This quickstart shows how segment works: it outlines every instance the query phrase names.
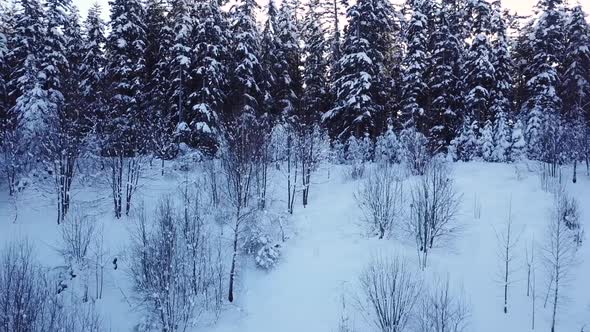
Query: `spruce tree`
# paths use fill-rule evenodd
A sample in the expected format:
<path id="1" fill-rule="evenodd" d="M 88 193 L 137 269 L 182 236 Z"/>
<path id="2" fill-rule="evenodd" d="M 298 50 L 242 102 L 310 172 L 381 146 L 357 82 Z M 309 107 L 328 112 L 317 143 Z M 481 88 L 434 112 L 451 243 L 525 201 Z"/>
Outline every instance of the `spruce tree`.
<path id="1" fill-rule="evenodd" d="M 563 74 L 561 80 L 561 93 L 563 101 L 563 113 L 569 121 L 580 119 L 590 120 L 590 27 L 585 19 L 585 14 L 582 8 L 578 5 L 572 9 L 568 22 L 566 30 L 566 36 L 565 55 L 563 69 Z"/>
<path id="2" fill-rule="evenodd" d="M 449 145 L 460 130 L 463 115 L 461 97 L 461 81 L 463 77 L 461 71 L 463 52 L 463 45 L 461 37 L 462 30 L 455 26 L 459 22 L 458 9 L 451 3 L 445 2 L 435 6 L 430 10 L 433 20 L 431 25 L 432 35 L 429 43 L 431 56 L 431 66 L 428 70 L 429 74 L 427 80 L 430 91 L 430 101 L 429 121 L 424 132 L 430 137 L 435 149 L 439 149 Z"/>
<path id="3" fill-rule="evenodd" d="M 8 102 L 10 106 L 10 126 L 16 129 L 14 147 L 20 150 L 16 153 L 24 158 L 24 153 L 31 155 L 38 155 L 40 138 L 46 136 L 51 125 L 53 113 L 48 94 L 45 88 L 45 75 L 42 70 L 43 50 L 46 28 L 44 24 L 45 19 L 43 9 L 37 0 L 21 0 L 19 10 L 15 13 L 13 34 L 9 38 L 10 51 L 8 55 L 9 68 L 11 72 L 8 83 Z"/>
<path id="4" fill-rule="evenodd" d="M 495 82 L 495 71 L 492 62 L 492 51 L 490 40 L 491 9 L 489 3 L 485 0 L 477 0 L 472 2 L 471 14 L 473 19 L 472 26 L 472 35 L 473 39 L 465 60 L 463 72 L 465 76 L 463 84 L 464 89 L 465 111 L 474 119 L 481 123 L 492 120 L 493 116 L 490 112 L 492 90 Z"/>
<path id="5" fill-rule="evenodd" d="M 390 3 L 382 0 L 361 0 L 347 10 L 348 23 L 341 49 L 342 54 L 333 77 L 333 87 L 335 99 L 335 106 L 323 115 L 323 120 L 332 137 L 344 140 L 353 135 L 359 138 L 367 136 L 374 138 L 384 130 L 386 124 L 384 111 L 385 106 L 380 94 L 384 90 L 384 85 L 391 83 L 383 69 L 386 52 L 390 46 L 386 41 L 390 41 L 396 27 L 393 21 L 394 14 Z"/>
<path id="6" fill-rule="evenodd" d="M 303 85 L 303 80 L 300 68 L 301 64 L 299 41 L 299 32 L 295 10 L 290 2 L 284 1 L 279 11 L 277 19 L 276 36 L 278 40 L 278 62 L 276 82 L 277 87 L 277 94 L 276 98 L 279 114 L 283 121 L 297 121 L 293 118 L 300 114 L 300 108 Z"/>
<path id="7" fill-rule="evenodd" d="M 150 128 L 148 124 L 149 116 L 146 110 L 142 108 L 141 99 L 144 94 L 145 63 L 144 59 L 146 30 L 144 25 L 145 17 L 143 6 L 139 0 L 113 0 L 111 4 L 111 31 L 107 39 L 106 48 L 107 53 L 105 71 L 105 120 L 101 122 L 98 130 L 102 156 L 111 157 L 110 162 L 112 175 L 111 184 L 113 191 L 114 212 L 116 217 L 121 218 L 125 204 L 125 214 L 129 214 L 131 203 L 131 198 L 138 180 L 140 163 L 136 157 L 140 156 L 147 152 Z M 124 183 L 123 178 L 129 179 Z"/>
<path id="8" fill-rule="evenodd" d="M 563 101 L 563 113 L 567 127 L 565 131 L 569 153 L 568 158 L 576 163 L 583 157 L 587 163 L 590 158 L 590 46 L 590 27 L 586 21 L 583 9 L 578 5 L 572 9 L 568 22 L 566 32 L 566 47 L 561 84 L 561 94 Z"/>
<path id="9" fill-rule="evenodd" d="M 407 53 L 403 62 L 402 83 L 403 90 L 402 99 L 400 104 L 401 112 L 401 124 L 402 128 L 414 128 L 423 133 L 428 133 L 430 128 L 427 116 L 429 90 L 426 81 L 430 58 L 427 49 L 429 33 L 428 28 L 428 17 L 421 11 L 428 5 L 428 1 L 418 1 L 412 3 L 412 12 L 407 32 Z"/>
<path id="10" fill-rule="evenodd" d="M 83 107 L 89 111 L 89 116 L 94 124 L 105 120 L 105 92 L 103 86 L 104 80 L 105 55 L 103 50 L 106 43 L 105 30 L 105 24 L 101 17 L 101 8 L 98 4 L 94 4 L 89 10 L 83 25 L 83 54 L 80 72 L 80 85 Z"/>
<path id="11" fill-rule="evenodd" d="M 144 70 L 145 80 L 144 94 L 141 107 L 146 113 L 149 120 L 150 150 L 163 161 L 176 156 L 178 149 L 174 143 L 177 120 L 174 114 L 173 107 L 175 103 L 172 87 L 173 78 L 171 73 L 173 48 L 175 36 L 173 29 L 173 17 L 167 13 L 166 4 L 163 0 L 151 0 L 146 3 L 145 18 L 146 40 L 144 56 L 145 60 L 145 66 Z"/>
<path id="12" fill-rule="evenodd" d="M 256 24 L 255 12 L 258 6 L 253 0 L 243 0 L 234 10 L 231 24 L 232 34 L 232 47 L 230 52 L 233 56 L 230 72 L 229 92 L 226 107 L 227 105 L 226 119 L 232 121 L 240 117 L 244 116 L 256 118 L 263 110 L 264 87 L 263 68 L 260 59 L 261 52 L 259 34 Z"/>
<path id="13" fill-rule="evenodd" d="M 564 8 L 562 0 L 540 0 L 537 6 L 541 12 L 540 16 L 534 25 L 533 57 L 530 65 L 532 77 L 527 83 L 528 97 L 522 108 L 522 112 L 526 118 L 525 136 L 528 148 L 528 158 L 537 160 L 542 159 L 549 162 L 556 162 L 557 157 L 553 152 L 554 145 L 551 141 L 555 138 L 551 133 L 558 129 L 554 127 L 559 120 L 562 105 L 562 101 L 558 94 L 559 79 L 558 74 L 559 68 L 562 64 L 564 33 Z"/>
<path id="14" fill-rule="evenodd" d="M 278 25 L 277 20 L 278 13 L 274 1 L 270 0 L 266 9 L 266 20 L 261 38 L 261 62 L 264 69 L 264 93 L 265 91 L 264 104 L 265 112 L 276 116 L 280 113 L 277 100 L 278 95 L 278 72 L 280 69 L 280 64 L 278 51 L 280 47 L 280 42 L 276 34 Z"/>
<path id="15" fill-rule="evenodd" d="M 229 59 L 227 54 L 229 47 L 228 24 L 216 0 L 197 2 L 196 13 L 199 18 L 193 30 L 193 39 L 195 43 L 191 75 L 192 79 L 190 88 L 192 92 L 189 98 L 191 114 L 191 121 L 190 126 L 192 130 L 190 142 L 204 151 L 211 153 L 215 153 L 219 145 L 221 133 L 221 112 L 226 98 L 228 81 L 228 65 Z"/>
<path id="16" fill-rule="evenodd" d="M 100 129 L 104 155 L 121 157 L 128 156 L 134 156 L 144 148 L 142 138 L 146 124 L 146 115 L 141 108 L 140 100 L 143 90 L 143 74 L 144 66 L 145 36 L 144 15 L 143 8 L 139 0 L 114 0 L 111 4 L 111 30 L 106 43 L 107 56 L 105 69 L 106 91 L 105 101 L 107 106 L 105 117 Z"/>
<path id="17" fill-rule="evenodd" d="M 327 56 L 330 46 L 328 41 L 325 37 L 325 32 L 321 25 L 320 4 L 318 0 L 310 0 L 308 6 L 308 11 L 303 23 L 303 30 L 302 37 L 304 44 L 304 52 L 305 56 L 304 67 L 304 78 L 305 88 L 302 100 L 300 121 L 306 126 L 318 123 L 323 113 L 326 112 L 329 105 L 329 98 L 328 94 L 329 90 L 328 77 L 329 64 Z"/>
<path id="18" fill-rule="evenodd" d="M 8 54 L 9 50 L 8 45 L 8 36 L 11 29 L 8 16 L 7 10 L 0 5 L 0 138 L 7 126 L 9 105 L 8 96 L 8 81 L 9 77 Z"/>
<path id="19" fill-rule="evenodd" d="M 183 142 L 187 140 L 186 136 L 190 134 L 190 128 L 188 125 L 191 121 L 190 117 L 188 97 L 190 93 L 188 87 L 190 80 L 190 70 L 192 55 L 192 43 L 191 38 L 194 21 L 191 15 L 192 9 L 187 0 L 173 0 L 170 14 L 172 22 L 174 37 L 171 53 L 171 73 L 172 79 L 171 96 L 174 101 L 173 108 L 177 122 L 177 133 Z"/>
<path id="20" fill-rule="evenodd" d="M 488 162 L 493 161 L 494 157 L 494 149 L 493 128 L 491 120 L 487 120 L 484 126 L 480 130 L 478 143 L 479 147 L 479 154 L 483 159 L 483 160 Z"/>

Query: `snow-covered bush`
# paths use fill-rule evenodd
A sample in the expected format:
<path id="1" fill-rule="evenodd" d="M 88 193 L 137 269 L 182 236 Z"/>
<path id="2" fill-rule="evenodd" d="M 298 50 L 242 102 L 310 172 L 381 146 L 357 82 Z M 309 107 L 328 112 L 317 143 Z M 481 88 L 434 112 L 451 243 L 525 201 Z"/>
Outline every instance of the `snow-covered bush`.
<path id="1" fill-rule="evenodd" d="M 387 163 L 391 164 L 400 162 L 400 158 L 399 154 L 400 148 L 400 142 L 392 127 L 389 127 L 387 131 L 382 135 L 377 138 L 375 149 L 375 161 L 382 163 Z"/>
<path id="2" fill-rule="evenodd" d="M 280 258 L 281 256 L 281 243 L 267 243 L 260 248 L 256 255 L 255 260 L 258 267 L 268 270 L 274 267 Z"/>
<path id="3" fill-rule="evenodd" d="M 273 268 L 280 258 L 281 256 L 282 245 L 280 243 L 273 241 L 270 235 L 259 229 L 250 230 L 251 234 L 248 239 L 244 244 L 243 250 L 248 254 L 253 255 L 256 265 L 261 268 L 267 270 Z"/>
<path id="4" fill-rule="evenodd" d="M 572 237 L 574 242 L 579 246 L 582 244 L 583 238 L 583 230 L 582 225 L 580 222 L 580 218 L 579 205 L 577 200 L 573 197 L 567 194 L 563 188 L 557 195 L 557 211 L 558 217 L 572 233 Z"/>
<path id="5" fill-rule="evenodd" d="M 372 169 L 355 194 L 355 198 L 359 207 L 363 214 L 363 221 L 368 225 L 370 233 L 375 234 L 381 239 L 390 233 L 395 224 L 401 217 L 403 201 L 402 183 L 401 176 L 398 168 L 394 166 L 385 166 Z"/>

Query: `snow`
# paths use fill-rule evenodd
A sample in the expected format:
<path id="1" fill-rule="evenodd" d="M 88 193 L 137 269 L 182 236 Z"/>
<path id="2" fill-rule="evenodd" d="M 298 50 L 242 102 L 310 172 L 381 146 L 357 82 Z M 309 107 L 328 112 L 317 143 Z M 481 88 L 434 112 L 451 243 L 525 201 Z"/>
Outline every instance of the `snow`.
<path id="1" fill-rule="evenodd" d="M 255 268 L 253 264 L 245 264 L 240 272 L 240 285 L 235 304 L 228 304 L 215 325 L 196 328 L 194 332 L 295 332 L 308 331 L 313 332 L 336 331 L 344 298 L 350 317 L 358 331 L 373 331 L 356 310 L 354 298 L 359 292 L 357 285 L 358 275 L 372 255 L 398 253 L 406 257 L 413 267 L 417 262 L 414 245 L 399 230 L 394 238 L 381 240 L 366 236 L 353 194 L 360 183 L 346 178 L 346 166 L 326 165 L 314 176 L 308 208 L 296 205 L 294 215 L 288 221 L 293 234 L 283 245 L 280 259 L 276 266 L 268 271 Z M 534 238 L 538 246 L 543 242 L 547 220 L 552 202 L 552 195 L 542 190 L 535 164 L 502 164 L 471 162 L 453 164 L 454 179 L 462 200 L 458 221 L 462 226 L 461 232 L 446 245 L 432 251 L 429 265 L 422 275 L 428 284 L 436 279 L 448 276 L 454 288 L 463 288 L 471 309 L 469 331 L 485 332 L 508 331 L 530 331 L 531 303 L 526 294 L 525 248 Z M 52 197 L 46 191 L 28 188 L 14 201 L 3 188 L 0 192 L 0 248 L 14 238 L 26 237 L 36 244 L 39 261 L 47 265 L 57 266 L 63 264 L 57 250 L 59 234 L 55 224 Z M 590 301 L 587 277 L 590 273 L 590 246 L 586 241 L 578 252 L 579 263 L 573 267 L 570 279 L 563 289 L 567 298 L 559 312 L 558 331 L 579 331 L 584 324 L 590 324 Z M 100 184 L 75 192 L 76 203 L 92 213 L 105 230 L 105 246 L 113 257 L 123 257 L 128 240 L 131 219 L 115 220 L 111 217 L 108 187 Z M 114 331 L 130 331 L 141 316 L 125 301 L 131 294 L 129 280 L 123 265 L 119 271 L 106 268 L 105 296 L 98 303 L 107 326 Z M 501 232 L 510 203 L 512 207 L 513 227 L 521 234 L 514 264 L 514 282 L 510 285 L 508 314 L 502 313 L 503 289 L 499 281 L 500 263 L 497 253 L 496 230 Z M 150 209 L 161 195 L 175 192 L 185 176 L 176 174 L 167 168 L 166 176 L 160 177 L 156 166 L 143 181 L 136 202 L 143 201 Z M 577 184 L 571 184 L 571 170 L 568 166 L 563 172 L 563 179 L 569 193 L 579 200 L 582 224 L 588 229 L 590 225 L 590 177 L 579 172 Z M 546 289 L 543 270 L 539 262 L 536 270 L 537 288 L 536 331 L 549 331 L 550 305 L 542 308 Z M 283 186 L 281 181 L 272 193 L 281 198 Z M 18 219 L 14 224 L 15 202 L 18 209 Z M 537 262 L 541 261 L 541 254 L 537 252 Z"/>

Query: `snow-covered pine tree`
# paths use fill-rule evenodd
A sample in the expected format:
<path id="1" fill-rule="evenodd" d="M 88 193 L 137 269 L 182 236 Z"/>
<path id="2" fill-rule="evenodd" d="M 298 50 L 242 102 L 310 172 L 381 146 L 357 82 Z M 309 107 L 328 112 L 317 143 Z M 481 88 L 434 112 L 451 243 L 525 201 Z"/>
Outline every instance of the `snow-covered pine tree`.
<path id="1" fill-rule="evenodd" d="M 240 117 L 245 116 L 257 117 L 263 111 L 262 107 L 264 98 L 264 73 L 260 58 L 260 38 L 258 29 L 256 23 L 255 13 L 258 8 L 257 2 L 251 0 L 243 0 L 234 9 L 232 13 L 231 31 L 232 35 L 231 44 L 233 46 L 230 51 L 233 57 L 229 70 L 231 74 L 230 76 L 229 91 L 227 102 L 226 120 L 233 121 Z"/>
<path id="2" fill-rule="evenodd" d="M 88 115 L 88 110 L 82 102 L 81 77 L 81 65 L 84 54 L 78 10 L 68 1 L 49 1 L 47 5 L 48 27 L 48 36 L 45 48 L 46 56 L 43 63 L 44 69 L 48 79 L 46 83 L 49 98 L 53 107 L 54 118 L 50 132 L 50 139 L 44 141 L 43 146 L 45 164 L 54 178 L 58 207 L 58 224 L 62 222 L 69 211 L 70 201 L 70 192 L 75 174 L 77 160 L 82 151 L 86 136 L 90 130 L 91 122 Z"/>
<path id="3" fill-rule="evenodd" d="M 492 3 L 492 19 L 491 31 L 494 36 L 492 43 L 493 51 L 492 61 L 495 75 L 495 81 L 491 91 L 491 100 L 490 113 L 493 117 L 494 141 L 494 150 L 492 160 L 502 162 L 507 160 L 507 150 L 509 149 L 510 133 L 508 125 L 508 119 L 514 118 L 513 109 L 513 83 L 512 76 L 514 72 L 514 67 L 509 48 L 509 38 L 507 34 L 507 25 L 501 11 L 501 1 L 496 1 Z"/>
<path id="4" fill-rule="evenodd" d="M 529 18 L 522 27 L 517 26 L 518 35 L 512 40 L 511 57 L 514 65 L 514 69 L 512 77 L 513 85 L 513 90 L 512 90 L 514 109 L 516 113 L 523 109 L 523 106 L 529 97 L 529 90 L 526 83 L 532 78 L 533 74 L 531 71 L 530 63 L 533 58 L 533 48 L 534 34 L 533 32 L 534 20 Z"/>
<path id="5" fill-rule="evenodd" d="M 588 118 L 590 110 L 590 46 L 590 27 L 585 18 L 585 14 L 580 4 L 572 9 L 567 25 L 566 34 L 565 56 L 563 68 L 564 70 L 561 81 L 562 85 L 563 112 L 566 118 L 577 118 L 584 115 Z"/>
<path id="6" fill-rule="evenodd" d="M 384 104 L 380 95 L 385 84 L 391 83 L 383 71 L 386 52 L 390 46 L 386 41 L 390 41 L 396 27 L 393 20 L 394 14 L 392 6 L 388 1 L 378 0 L 361 0 L 347 10 L 348 26 L 346 27 L 344 40 L 341 47 L 342 55 L 337 65 L 337 72 L 334 73 L 333 86 L 335 101 L 334 107 L 323 115 L 323 122 L 328 127 L 331 137 L 346 140 L 349 136 L 364 137 L 368 135 L 374 138 L 384 130 L 385 124 Z"/>
<path id="7" fill-rule="evenodd" d="M 43 44 L 45 36 L 45 14 L 38 0 L 22 0 L 19 7 L 14 16 L 14 30 L 9 39 L 10 50 L 8 54 L 8 61 L 10 73 L 8 84 L 8 102 L 10 106 L 8 118 L 11 134 L 11 151 L 13 163 L 11 166 L 14 171 L 9 176 L 9 183 L 13 183 L 17 176 L 25 172 L 24 167 L 34 165 L 41 150 L 40 146 L 41 138 L 47 136 L 52 120 L 52 109 L 45 85 L 45 75 L 42 69 Z"/>
<path id="8" fill-rule="evenodd" d="M 407 52 L 402 64 L 402 88 L 403 92 L 400 104 L 402 128 L 415 128 L 419 131 L 425 134 L 429 132 L 429 122 L 427 119 L 427 113 L 429 96 L 428 86 L 426 82 L 426 72 L 430 65 L 430 58 L 427 52 L 427 47 L 429 40 L 428 17 L 422 11 L 429 5 L 429 1 L 415 1 L 410 4 L 411 16 L 406 35 L 407 41 Z"/>
<path id="9" fill-rule="evenodd" d="M 297 121 L 293 118 L 300 114 L 301 99 L 303 86 L 303 80 L 300 68 L 301 64 L 301 50 L 299 46 L 299 32 L 295 9 L 288 1 L 283 1 L 277 17 L 276 36 L 278 40 L 278 63 L 276 75 L 277 95 L 275 97 L 280 117 L 288 122 Z"/>
<path id="10" fill-rule="evenodd" d="M 494 148 L 493 129 L 492 122 L 488 119 L 482 129 L 481 127 L 478 142 L 479 150 L 479 154 L 483 159 L 483 160 L 488 162 L 493 161 L 494 154 Z"/>
<path id="11" fill-rule="evenodd" d="M 328 80 L 328 73 L 329 65 L 327 57 L 329 45 L 325 37 L 326 32 L 321 23 L 320 0 L 312 0 L 307 3 L 307 11 L 302 24 L 303 57 L 304 61 L 303 80 L 305 88 L 302 92 L 301 103 L 297 117 L 297 128 L 301 147 L 300 157 L 302 169 L 303 205 L 307 205 L 311 182 L 311 174 L 318 166 L 320 156 L 323 154 L 321 141 L 323 134 L 319 125 L 322 114 L 327 111 L 330 104 Z"/>
<path id="12" fill-rule="evenodd" d="M 429 114 L 430 118 L 427 127 L 427 132 L 435 149 L 445 149 L 460 131 L 463 115 L 461 97 L 461 81 L 462 77 L 461 70 L 464 49 L 461 37 L 462 29 L 454 24 L 460 24 L 460 8 L 452 3 L 445 2 L 436 5 L 431 9 L 432 21 L 432 34 L 428 49 L 431 54 L 431 66 L 428 70 L 429 74 L 427 81 L 430 91 L 431 105 Z"/>
<path id="13" fill-rule="evenodd" d="M 136 157 L 146 152 L 149 145 L 145 144 L 149 137 L 148 117 L 140 102 L 144 89 L 145 15 L 143 7 L 139 0 L 113 0 L 111 4 L 111 31 L 106 42 L 105 91 L 106 112 L 104 116 L 105 120 L 100 122 L 98 130 L 102 155 L 111 158 L 109 162 L 112 169 L 112 184 L 115 216 L 119 219 L 122 215 L 123 193 L 125 191 L 126 214 L 130 212 L 131 200 L 139 174 L 139 163 Z M 128 181 L 123 182 L 125 169 Z"/>
<path id="14" fill-rule="evenodd" d="M 266 20 L 261 38 L 261 62 L 265 72 L 264 76 L 264 89 L 265 93 L 264 104 L 265 112 L 276 115 L 279 114 L 277 103 L 275 99 L 278 95 L 278 89 L 277 85 L 279 61 L 278 57 L 279 41 L 276 35 L 277 25 L 277 18 L 278 14 L 276 6 L 273 0 L 270 0 L 266 8 Z"/>
<path id="15" fill-rule="evenodd" d="M 511 132 L 510 140 L 509 145 L 509 150 L 507 154 L 509 161 L 516 162 L 526 159 L 527 149 L 526 142 L 524 136 L 524 128 L 523 124 L 521 120 L 517 120 L 513 126 Z"/>
<path id="16" fill-rule="evenodd" d="M 299 119 L 303 124 L 308 125 L 318 123 L 323 113 L 327 111 L 329 104 L 328 89 L 329 91 L 328 76 L 329 64 L 327 58 L 327 54 L 330 46 L 325 36 L 325 32 L 321 24 L 320 5 L 319 0 L 310 0 L 308 4 L 308 11 L 303 22 L 303 29 L 302 38 L 304 45 L 304 82 L 305 88 L 302 100 L 302 111 Z"/>
<path id="17" fill-rule="evenodd" d="M 583 158 L 588 160 L 590 150 L 589 143 L 590 129 L 590 35 L 590 27 L 586 21 L 583 9 L 578 5 L 572 9 L 567 23 L 565 56 L 561 81 L 561 94 L 563 102 L 563 114 L 568 128 L 566 132 L 569 150 L 569 159 L 576 162 Z"/>
<path id="18" fill-rule="evenodd" d="M 490 112 L 491 100 L 491 94 L 495 81 L 495 71 L 492 62 L 492 50 L 490 41 L 491 11 L 490 4 L 485 0 L 476 0 L 471 3 L 470 14 L 473 19 L 472 24 L 472 41 L 466 56 L 463 71 L 464 75 L 463 88 L 464 86 L 465 111 L 469 113 L 470 117 L 480 123 L 485 123 L 489 120 L 493 120 L 493 116 Z"/>
<path id="19" fill-rule="evenodd" d="M 105 29 L 105 24 L 101 17 L 101 6 L 95 3 L 88 11 L 86 18 L 83 25 L 83 51 L 84 53 L 81 66 L 80 81 L 81 91 L 83 98 L 83 104 L 85 109 L 89 110 L 93 124 L 105 120 L 104 99 L 105 94 L 104 87 L 104 72 L 105 62 L 104 45 L 106 44 Z"/>
<path id="20" fill-rule="evenodd" d="M 195 45 L 193 49 L 192 79 L 190 88 L 192 92 L 189 98 L 191 113 L 191 143 L 204 151 L 212 154 L 216 152 L 219 145 L 221 131 L 220 114 L 226 97 L 228 80 L 228 63 L 229 59 L 227 54 L 229 48 L 228 23 L 220 9 L 218 1 L 210 0 L 197 2 L 195 9 L 198 19 L 193 29 Z"/>
<path id="21" fill-rule="evenodd" d="M 532 77 L 527 83 L 528 97 L 521 111 L 526 117 L 526 124 L 525 137 L 527 142 L 528 158 L 538 160 L 542 159 L 554 163 L 558 157 L 552 152 L 552 148 L 544 145 L 550 144 L 553 138 L 551 134 L 556 128 L 549 128 L 557 123 L 561 111 L 562 101 L 558 94 L 558 88 L 559 82 L 558 71 L 561 66 L 564 49 L 564 0 L 540 0 L 537 6 L 541 13 L 534 26 L 533 58 L 530 64 L 530 70 Z"/>
<path id="22" fill-rule="evenodd" d="M 466 161 L 470 161 L 477 157 L 479 152 L 479 143 L 477 137 L 478 130 L 478 125 L 477 121 L 472 121 L 468 116 L 464 118 L 463 123 L 461 130 L 459 134 L 451 143 L 451 152 L 454 154 L 453 157 L 459 160 Z"/>
<path id="23" fill-rule="evenodd" d="M 144 74 L 145 78 L 144 96 L 141 102 L 141 108 L 146 112 L 149 119 L 149 149 L 163 162 L 176 156 L 178 149 L 175 143 L 175 133 L 178 120 L 174 113 L 173 107 L 175 103 L 174 93 L 172 85 L 173 81 L 171 70 L 173 65 L 172 56 L 175 37 L 172 15 L 168 15 L 166 4 L 163 0 L 150 0 L 146 2 L 145 17 L 145 50 L 144 54 L 145 62 Z"/>
<path id="24" fill-rule="evenodd" d="M 191 121 L 188 115 L 192 115 L 189 111 L 189 100 L 190 91 L 187 89 L 190 81 L 190 69 L 193 50 L 192 47 L 191 34 L 196 18 L 191 17 L 192 8 L 189 4 L 188 0 L 173 0 L 170 15 L 172 22 L 174 37 L 171 53 L 171 75 L 172 79 L 171 92 L 171 96 L 174 101 L 172 108 L 177 121 L 177 133 L 181 141 L 187 141 L 187 137 L 190 133 L 190 129 L 188 125 Z"/>
<path id="25" fill-rule="evenodd" d="M 144 10 L 139 0 L 114 0 L 111 4 L 111 31 L 107 38 L 106 49 L 105 84 L 107 112 L 100 131 L 103 144 L 103 154 L 107 156 L 133 156 L 145 147 L 141 139 L 145 115 L 141 109 L 139 97 L 143 91 L 143 80 L 145 39 Z"/>
<path id="26" fill-rule="evenodd" d="M 7 8 L 0 4 L 0 136 L 1 138 L 7 124 L 9 107 L 8 94 L 8 82 L 9 78 L 8 53 L 8 36 L 12 28 L 8 17 Z"/>
<path id="27" fill-rule="evenodd" d="M 375 161 L 392 164 L 397 163 L 401 161 L 400 150 L 401 148 L 399 139 L 396 134 L 394 128 L 390 125 L 385 133 L 377 138 L 375 146 Z"/>
<path id="28" fill-rule="evenodd" d="M 508 154 L 510 147 L 511 132 L 507 120 L 505 112 L 496 112 L 494 121 L 493 126 L 493 138 L 494 148 L 492 156 L 492 160 L 499 162 L 504 162 L 508 160 Z"/>

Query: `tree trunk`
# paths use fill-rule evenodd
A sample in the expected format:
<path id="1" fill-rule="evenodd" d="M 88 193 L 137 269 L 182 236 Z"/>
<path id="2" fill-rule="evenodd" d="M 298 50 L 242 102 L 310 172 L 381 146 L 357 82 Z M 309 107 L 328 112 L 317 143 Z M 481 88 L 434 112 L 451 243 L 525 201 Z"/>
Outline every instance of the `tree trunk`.
<path id="1" fill-rule="evenodd" d="M 233 303 L 234 299 L 234 285 L 236 265 L 237 258 L 238 252 L 238 245 L 239 223 L 239 214 L 238 212 L 236 222 L 234 230 L 233 249 L 232 259 L 229 278 L 229 282 L 228 301 Z"/>

